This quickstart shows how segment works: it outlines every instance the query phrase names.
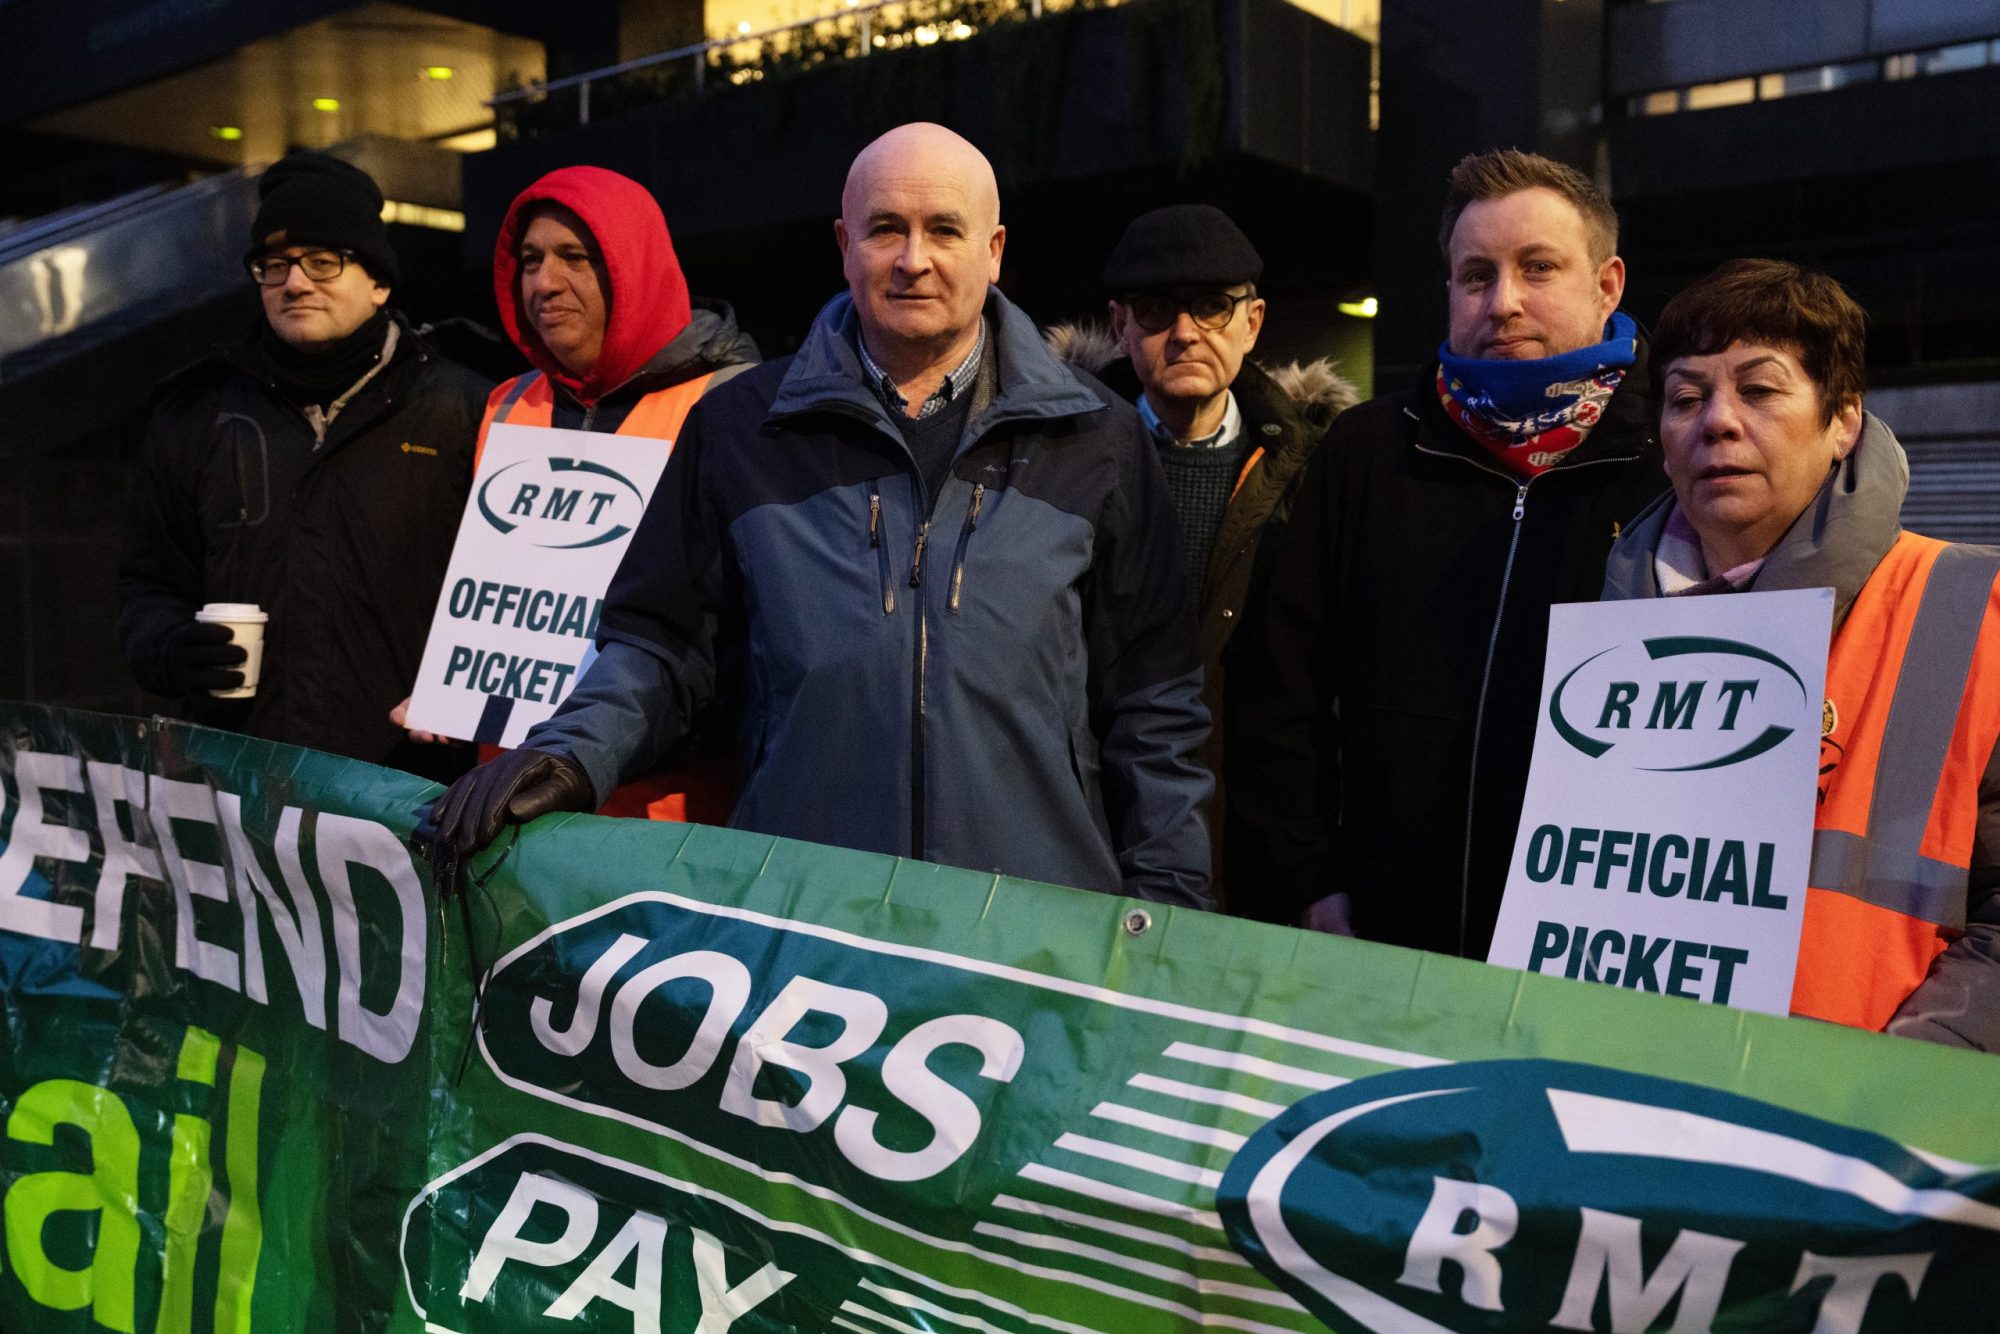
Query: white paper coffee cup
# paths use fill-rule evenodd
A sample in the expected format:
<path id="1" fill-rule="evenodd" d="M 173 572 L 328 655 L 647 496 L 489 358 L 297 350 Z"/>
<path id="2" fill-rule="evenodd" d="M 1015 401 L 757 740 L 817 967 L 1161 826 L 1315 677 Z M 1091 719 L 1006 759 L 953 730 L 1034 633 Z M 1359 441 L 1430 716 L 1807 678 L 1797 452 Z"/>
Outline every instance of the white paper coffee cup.
<path id="1" fill-rule="evenodd" d="M 247 660 L 238 668 L 244 676 L 243 685 L 232 689 L 216 690 L 209 692 L 213 697 L 231 699 L 255 696 L 260 674 L 264 629 L 269 617 L 257 604 L 229 603 L 208 603 L 196 613 L 195 619 L 200 623 L 226 625 L 231 629 L 233 642 L 245 649 Z"/>

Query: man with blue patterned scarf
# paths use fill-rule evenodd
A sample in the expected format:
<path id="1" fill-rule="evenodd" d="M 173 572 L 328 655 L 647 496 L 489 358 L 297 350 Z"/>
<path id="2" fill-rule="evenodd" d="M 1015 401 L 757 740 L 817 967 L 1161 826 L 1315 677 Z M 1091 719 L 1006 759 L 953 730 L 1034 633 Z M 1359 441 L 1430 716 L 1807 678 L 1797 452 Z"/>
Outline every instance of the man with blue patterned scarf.
<path id="1" fill-rule="evenodd" d="M 1414 386 L 1349 410 L 1336 421 L 1303 482 L 1259 632 L 1239 649 L 1226 729 L 1232 855 L 1259 859 L 1241 878 L 1263 892 L 1241 910 L 1417 948 L 1484 959 L 1502 895 L 1530 759 L 1551 604 L 1592 599 L 1619 528 L 1665 486 L 1641 336 L 1619 306 L 1625 283 L 1614 210 L 1581 172 L 1532 154 L 1504 149 L 1468 157 L 1453 170 L 1439 240 L 1448 265 L 1448 337 Z"/>

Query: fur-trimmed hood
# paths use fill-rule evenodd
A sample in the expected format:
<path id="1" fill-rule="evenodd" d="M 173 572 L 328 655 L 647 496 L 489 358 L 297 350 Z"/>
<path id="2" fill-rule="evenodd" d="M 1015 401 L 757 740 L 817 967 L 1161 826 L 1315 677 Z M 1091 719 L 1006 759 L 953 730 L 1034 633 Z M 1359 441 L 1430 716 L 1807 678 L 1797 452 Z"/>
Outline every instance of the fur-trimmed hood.
<path id="1" fill-rule="evenodd" d="M 1307 361 L 1294 361 L 1273 367 L 1259 365 L 1305 419 L 1323 429 L 1341 412 L 1361 401 L 1357 387 L 1340 374 L 1331 360 L 1320 358 Z M 1049 348 L 1059 361 L 1098 376 L 1115 362 L 1125 360 L 1121 349 L 1105 325 L 1092 321 L 1054 325 L 1043 335 Z"/>

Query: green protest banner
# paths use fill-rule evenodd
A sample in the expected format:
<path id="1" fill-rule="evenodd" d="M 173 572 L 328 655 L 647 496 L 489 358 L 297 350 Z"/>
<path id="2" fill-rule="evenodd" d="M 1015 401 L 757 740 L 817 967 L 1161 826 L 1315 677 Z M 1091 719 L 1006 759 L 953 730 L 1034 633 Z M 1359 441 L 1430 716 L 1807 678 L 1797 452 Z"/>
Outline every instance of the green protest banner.
<path id="1" fill-rule="evenodd" d="M 466 909 L 440 904 L 406 841 L 427 785 L 361 764 L 186 726 L 0 705 L 0 989 L 7 1019 L 0 1049 L 0 1326 L 12 1331 L 735 1331 L 1303 1330 L 1964 1328 L 1995 1308 L 1999 1141 L 1985 1108 L 2000 1090 L 2000 1063 L 1980 1055 L 933 866 L 702 827 L 557 816 L 503 839 L 473 866 Z"/>

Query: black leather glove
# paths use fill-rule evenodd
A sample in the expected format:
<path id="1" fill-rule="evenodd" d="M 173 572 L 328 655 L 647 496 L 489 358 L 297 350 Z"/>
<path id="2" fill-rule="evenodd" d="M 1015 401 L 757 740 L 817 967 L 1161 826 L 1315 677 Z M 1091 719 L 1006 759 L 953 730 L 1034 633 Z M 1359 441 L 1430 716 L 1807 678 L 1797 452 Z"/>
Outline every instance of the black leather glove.
<path id="1" fill-rule="evenodd" d="M 556 753 L 527 749 L 508 751 L 463 775 L 433 804 L 424 822 L 434 859 L 448 855 L 462 861 L 494 840 L 506 822 L 526 823 L 553 811 L 593 812 L 598 806 L 590 777 L 575 761 Z"/>
<path id="2" fill-rule="evenodd" d="M 244 684 L 244 673 L 237 669 L 248 661 L 246 649 L 233 642 L 232 629 L 228 625 L 188 621 L 171 632 L 166 642 L 163 656 L 166 675 L 179 694 L 199 695 L 212 691 L 233 689 Z"/>

